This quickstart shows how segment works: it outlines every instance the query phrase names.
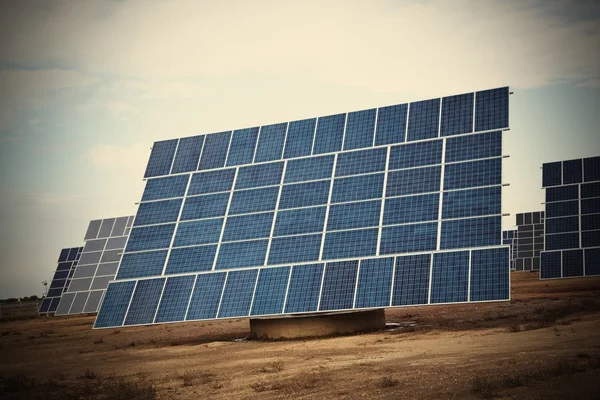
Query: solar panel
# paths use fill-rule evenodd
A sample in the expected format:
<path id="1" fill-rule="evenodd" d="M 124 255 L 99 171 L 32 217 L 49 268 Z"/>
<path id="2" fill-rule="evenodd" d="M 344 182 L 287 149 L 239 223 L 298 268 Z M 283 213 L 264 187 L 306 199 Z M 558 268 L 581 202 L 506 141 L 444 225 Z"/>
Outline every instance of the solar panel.
<path id="1" fill-rule="evenodd" d="M 133 221 L 133 216 L 125 216 L 91 221 L 85 235 L 85 244 L 82 249 L 79 261 L 73 272 L 71 281 L 67 283 L 54 315 L 71 315 L 85 313 L 93 313 L 97 312 L 102 298 L 110 281 L 114 279 Z"/>
<path id="2" fill-rule="evenodd" d="M 82 247 L 76 247 L 72 248 L 65 248 L 61 250 L 58 260 L 58 264 L 46 296 L 41 302 L 39 310 L 40 313 L 55 313 L 62 295 L 65 289 L 70 283 L 72 279 L 83 249 Z"/>
<path id="3" fill-rule="evenodd" d="M 348 310 L 426 304 L 502 300 L 509 299 L 509 247 L 502 244 L 501 215 L 502 131 L 508 129 L 508 87 L 480 92 L 251 128 L 154 143 L 146 171 L 147 184 L 114 282 L 110 283 L 94 326 L 98 328 L 181 321 Z M 192 166 L 197 166 L 182 173 L 181 165 Z"/>
<path id="4" fill-rule="evenodd" d="M 502 243 L 509 246 L 509 250 L 510 270 L 516 270 L 515 260 L 515 256 L 514 247 L 517 235 L 517 230 L 507 230 L 503 232 L 503 241 Z"/>
<path id="5" fill-rule="evenodd" d="M 513 232 L 512 244 L 514 267 L 515 271 L 535 271 L 540 269 L 540 254 L 544 247 L 544 236 L 545 214 L 543 210 L 534 212 L 520 213 L 516 215 L 517 230 L 508 232 Z"/>
<path id="6" fill-rule="evenodd" d="M 545 248 L 541 255 L 540 279 L 564 278 L 600 275 L 600 157 L 587 158 L 555 162 L 543 164 L 542 171 L 543 186 L 545 190 L 546 221 L 545 226 Z"/>

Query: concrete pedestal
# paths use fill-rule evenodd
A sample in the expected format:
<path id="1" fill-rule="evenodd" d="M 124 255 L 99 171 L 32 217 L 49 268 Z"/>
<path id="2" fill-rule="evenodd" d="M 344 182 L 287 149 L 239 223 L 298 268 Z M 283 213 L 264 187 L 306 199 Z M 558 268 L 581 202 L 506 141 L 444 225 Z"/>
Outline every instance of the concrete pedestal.
<path id="1" fill-rule="evenodd" d="M 252 337 L 262 339 L 271 339 L 294 338 L 324 336 L 370 331 L 384 328 L 386 323 L 384 309 L 375 309 L 377 310 L 341 312 L 334 313 L 313 315 L 250 319 L 250 328 Z"/>

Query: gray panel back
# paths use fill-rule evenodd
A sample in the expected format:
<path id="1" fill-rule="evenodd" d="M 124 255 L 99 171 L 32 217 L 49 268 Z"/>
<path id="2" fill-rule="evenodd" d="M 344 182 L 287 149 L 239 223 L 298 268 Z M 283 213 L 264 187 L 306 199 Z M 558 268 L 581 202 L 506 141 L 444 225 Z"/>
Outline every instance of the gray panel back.
<path id="1" fill-rule="evenodd" d="M 99 264 L 98 269 L 96 273 L 96 276 L 112 275 L 115 275 L 118 268 L 118 262 L 112 262 L 114 263 Z"/>
<path id="2" fill-rule="evenodd" d="M 106 250 L 115 249 L 124 249 L 126 241 L 127 241 L 127 237 L 123 236 L 122 237 L 110 238 L 106 246 Z"/>
<path id="3" fill-rule="evenodd" d="M 104 292 L 104 290 L 101 290 L 97 291 L 93 291 L 89 293 L 89 296 L 86 304 L 83 311 L 85 313 L 93 313 L 98 311 L 98 308 Z"/>
<path id="4" fill-rule="evenodd" d="M 82 278 L 80 279 L 72 279 L 68 289 L 69 292 L 73 292 L 89 290 L 91 282 L 92 282 L 92 278 Z"/>
<path id="5" fill-rule="evenodd" d="M 88 265 L 86 266 L 78 266 L 75 271 L 73 278 L 93 277 L 96 270 L 96 265 Z"/>
<path id="6" fill-rule="evenodd" d="M 58 306 L 56 310 L 55 315 L 67 314 L 68 313 L 74 299 L 75 295 L 74 293 L 64 293 L 61 298 Z"/>
<path id="7" fill-rule="evenodd" d="M 95 277 L 91 287 L 91 290 L 104 289 L 106 289 L 108 285 L 109 281 L 113 280 L 114 276 L 112 274 L 111 276 Z"/>
<path id="8" fill-rule="evenodd" d="M 132 226 L 133 222 L 134 216 L 129 216 L 128 218 L 127 225 L 126 225 L 129 229 Z"/>
<path id="9" fill-rule="evenodd" d="M 85 246 L 83 251 L 86 252 L 97 251 L 101 251 L 103 250 L 107 240 L 105 239 L 97 239 L 95 240 L 90 240 L 86 242 Z"/>
<path id="10" fill-rule="evenodd" d="M 130 228 L 126 228 L 124 234 L 125 236 L 129 236 L 130 232 Z"/>
<path id="11" fill-rule="evenodd" d="M 120 217 L 116 219 L 114 226 L 112 230 L 111 237 L 122 236 L 128 220 L 128 217 Z"/>
<path id="12" fill-rule="evenodd" d="M 102 254 L 102 252 L 93 252 L 89 253 L 83 253 L 77 265 L 96 264 L 100 261 L 100 258 Z"/>
<path id="13" fill-rule="evenodd" d="M 74 300 L 71 308 L 69 314 L 78 314 L 82 312 L 87 300 L 89 293 L 90 292 L 84 292 L 80 293 L 77 293 Z"/>
<path id="14" fill-rule="evenodd" d="M 111 250 L 109 251 L 105 251 L 102 256 L 101 262 L 116 262 L 120 261 L 123 250 Z"/>
<path id="15" fill-rule="evenodd" d="M 103 220 L 94 220 L 92 221 L 91 221 L 86 232 L 84 240 L 94 239 L 96 238 L 100 228 L 102 221 Z"/>
<path id="16" fill-rule="evenodd" d="M 107 219 L 103 219 L 101 227 L 100 230 L 98 234 L 98 238 L 105 238 L 110 236 L 115 220 L 115 218 L 111 218 Z"/>

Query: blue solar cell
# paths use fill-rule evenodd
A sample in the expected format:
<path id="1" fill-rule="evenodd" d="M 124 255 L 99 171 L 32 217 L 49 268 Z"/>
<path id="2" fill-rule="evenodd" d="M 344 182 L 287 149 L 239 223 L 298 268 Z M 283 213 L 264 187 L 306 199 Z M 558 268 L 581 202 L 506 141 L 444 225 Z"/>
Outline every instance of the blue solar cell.
<path id="1" fill-rule="evenodd" d="M 556 186 L 562 184 L 562 162 L 554 162 L 552 163 L 547 163 L 543 164 L 542 169 L 542 187 Z"/>
<path id="2" fill-rule="evenodd" d="M 231 217 L 228 217 L 223 235 L 223 241 L 231 241 L 262 238 L 270 236 L 274 213 L 262 213 L 260 214 L 255 214 Z"/>
<path id="3" fill-rule="evenodd" d="M 173 245 L 173 247 L 215 243 L 219 241 L 223 223 L 223 218 L 218 218 L 187 222 L 183 222 L 178 225 L 175 239 Z"/>
<path id="4" fill-rule="evenodd" d="M 308 119 L 289 122 L 284 154 L 284 158 L 291 158 L 311 155 L 314 133 L 315 132 L 316 118 Z"/>
<path id="5" fill-rule="evenodd" d="M 358 266 L 358 261 L 347 261 L 327 263 L 325 270 L 325 275 L 323 281 L 323 285 L 319 310 L 336 310 L 353 308 L 353 304 Z"/>
<path id="6" fill-rule="evenodd" d="M 279 191 L 279 187 L 269 187 L 265 188 L 239 191 L 235 191 L 233 194 L 229 211 L 229 215 L 242 214 L 256 212 L 275 210 Z"/>
<path id="7" fill-rule="evenodd" d="M 72 261 L 76 260 L 78 255 L 81 251 L 81 248 L 71 248 L 69 252 L 69 254 L 67 258 L 68 261 Z"/>
<path id="8" fill-rule="evenodd" d="M 322 279 L 324 268 L 324 264 L 312 264 L 308 265 L 294 266 L 291 274 L 286 303 L 285 308 L 285 313 L 311 312 L 317 310 Z"/>
<path id="9" fill-rule="evenodd" d="M 371 201 L 354 203 L 349 203 L 334 205 L 330 206 L 327 229 L 328 231 L 377 226 L 379 225 L 381 202 L 380 200 Z"/>
<path id="10" fill-rule="evenodd" d="M 545 250 L 551 250 L 570 249 L 579 248 L 579 233 L 575 233 L 557 234 L 549 234 L 545 235 Z"/>
<path id="11" fill-rule="evenodd" d="M 228 193 L 219 193 L 221 194 L 206 195 L 186 198 L 180 218 L 181 221 L 205 218 L 224 216 L 226 212 L 230 194 Z"/>
<path id="12" fill-rule="evenodd" d="M 229 152 L 227 157 L 226 166 L 232 166 L 252 163 L 254 156 L 259 129 L 258 127 L 253 127 L 234 131 L 231 139 L 231 143 L 229 147 Z"/>
<path id="13" fill-rule="evenodd" d="M 501 214 L 501 186 L 488 187 L 475 189 L 446 192 L 443 195 L 443 210 L 442 215 L 443 219 L 470 217 L 497 214 Z"/>
<path id="14" fill-rule="evenodd" d="M 598 183 L 594 183 L 584 184 L 580 185 L 581 189 L 581 198 L 600 197 L 600 182 Z"/>
<path id="15" fill-rule="evenodd" d="M 581 230 L 585 231 L 590 230 L 600 230 L 600 214 L 591 214 L 587 215 L 582 215 L 581 218 Z"/>
<path id="16" fill-rule="evenodd" d="M 565 233 L 571 232 L 575 232 L 579 230 L 579 216 L 572 216 L 574 217 L 554 218 L 546 219 L 545 224 L 545 230 L 546 234 Z"/>
<path id="17" fill-rule="evenodd" d="M 562 267 L 563 277 L 572 277 L 583 276 L 584 267 L 583 262 L 583 251 L 581 248 L 580 250 L 562 251 Z"/>
<path id="18" fill-rule="evenodd" d="M 375 130 L 376 109 L 370 109 L 361 111 L 353 112 L 348 113 L 343 149 L 348 150 L 361 148 L 372 147 Z"/>
<path id="19" fill-rule="evenodd" d="M 386 167 L 387 152 L 387 148 L 378 148 L 376 149 L 371 149 L 338 154 L 335 175 L 337 177 L 384 171 Z"/>
<path id="20" fill-rule="evenodd" d="M 492 217 L 484 217 L 454 220 L 444 221 L 442 223 L 440 249 L 446 249 L 476 247 L 498 245 L 502 244 L 500 235 L 501 229 L 501 216 L 494 216 Z"/>
<path id="21" fill-rule="evenodd" d="M 439 200 L 439 192 L 433 194 L 385 199 L 383 225 L 390 225 L 414 222 L 420 222 L 438 220 Z"/>
<path id="22" fill-rule="evenodd" d="M 581 247 L 585 248 L 592 247 L 599 247 L 600 245 L 600 232 L 599 230 L 596 230 L 592 231 L 585 231 L 581 233 Z"/>
<path id="23" fill-rule="evenodd" d="M 580 159 L 574 160 L 564 161 L 562 166 L 562 170 L 563 176 L 562 181 L 564 185 L 569 184 L 578 183 L 582 182 L 582 173 L 583 175 L 582 160 Z"/>
<path id="24" fill-rule="evenodd" d="M 546 219 L 551 218 L 564 216 L 579 215 L 579 203 L 576 199 L 575 201 L 567 201 L 548 203 L 546 205 Z"/>
<path id="25" fill-rule="evenodd" d="M 171 171 L 172 174 L 185 172 L 196 171 L 198 164 L 204 141 L 204 135 L 182 138 L 180 138 L 176 154 Z"/>
<path id="26" fill-rule="evenodd" d="M 279 314 L 283 312 L 284 301 L 291 267 L 282 267 L 280 268 L 269 268 L 260 270 L 251 311 L 251 315 L 260 315 Z"/>
<path id="27" fill-rule="evenodd" d="M 249 314 L 252 298 L 254 292 L 258 270 L 246 270 L 229 272 L 222 297 L 220 309 L 218 314 L 218 318 L 235 317 L 247 316 Z"/>
<path id="28" fill-rule="evenodd" d="M 446 142 L 445 161 L 447 163 L 465 161 L 486 158 L 502 156 L 502 131 L 493 132 L 456 137 L 449 137 Z"/>
<path id="29" fill-rule="evenodd" d="M 407 168 L 430 165 L 441 164 L 442 156 L 442 140 L 434 140 L 425 142 L 405 144 L 403 145 L 391 147 L 390 152 L 389 168 L 390 170 Z"/>
<path id="30" fill-rule="evenodd" d="M 593 157 L 591 158 L 587 158 L 583 159 L 584 173 L 584 182 L 589 182 L 596 181 L 600 180 L 600 157 Z"/>
<path id="31" fill-rule="evenodd" d="M 50 285 L 50 289 L 61 288 L 65 287 L 66 280 L 64 279 L 61 279 L 57 280 L 53 280 Z"/>
<path id="32" fill-rule="evenodd" d="M 167 279 L 155 320 L 156 323 L 167 322 L 184 321 L 188 305 L 190 300 L 196 277 L 195 275 L 182 276 L 172 277 Z"/>
<path id="33" fill-rule="evenodd" d="M 256 152 L 254 162 L 262 162 L 276 160 L 280 160 L 282 156 L 285 140 L 287 127 L 287 123 L 278 123 L 280 124 L 267 125 L 261 127 Z"/>
<path id="34" fill-rule="evenodd" d="M 132 298 L 128 310 L 124 325 L 149 324 L 153 322 L 157 309 L 165 282 L 165 278 L 157 278 L 159 279 L 140 280 L 137 284 Z"/>
<path id="35" fill-rule="evenodd" d="M 174 230 L 176 224 L 167 224 L 165 225 L 159 225 L 136 228 L 132 229 L 127 244 L 126 251 L 129 252 L 168 248 L 170 245 Z"/>
<path id="36" fill-rule="evenodd" d="M 342 148 L 342 144 L 344 132 L 344 126 L 346 118 L 346 114 L 339 114 L 330 116 L 320 117 L 318 120 L 315 136 L 314 145 L 312 154 L 320 154 L 340 151 Z"/>
<path id="37" fill-rule="evenodd" d="M 236 169 L 228 169 L 204 172 L 193 174 L 190 183 L 187 195 L 190 196 L 201 194 L 205 194 L 229 191 L 232 188 Z"/>
<path id="38" fill-rule="evenodd" d="M 157 251 L 138 253 L 124 254 L 120 264 L 116 279 L 126 279 L 161 275 L 167 254 L 167 250 L 160 250 L 162 251 Z"/>
<path id="39" fill-rule="evenodd" d="M 277 163 L 273 163 L 257 165 L 245 167 L 241 167 L 238 172 L 235 187 L 236 190 L 240 189 L 255 188 L 266 186 L 279 185 L 281 181 L 284 163 L 282 161 Z"/>
<path id="40" fill-rule="evenodd" d="M 590 199 L 582 199 L 581 202 L 581 214 L 587 214 L 600 213 L 600 198 L 592 198 Z"/>
<path id="41" fill-rule="evenodd" d="M 318 260 L 321 246 L 322 234 L 317 234 L 313 235 L 308 235 L 287 237 L 273 238 L 271 244 L 268 262 L 269 265 L 280 264 L 286 264 L 296 262 L 314 261 Z"/>
<path id="42" fill-rule="evenodd" d="M 406 133 L 406 123 L 408 104 L 397 105 L 378 108 L 375 145 L 377 146 L 404 142 Z"/>
<path id="43" fill-rule="evenodd" d="M 58 262 L 61 262 L 66 261 L 69 254 L 70 250 L 69 248 L 64 248 L 66 249 L 62 249 L 60 254 L 59 257 Z"/>
<path id="44" fill-rule="evenodd" d="M 403 170 L 393 171 L 388 173 L 386 192 L 386 197 L 433 192 L 439 192 L 440 188 L 440 182 L 441 166 L 434 167 L 426 167 Z"/>
<path id="45" fill-rule="evenodd" d="M 252 241 L 223 243 L 220 247 L 216 265 L 216 269 L 224 269 L 250 267 L 264 265 L 268 244 L 268 240 L 256 240 Z"/>
<path id="46" fill-rule="evenodd" d="M 480 131 L 509 128 L 509 91 L 508 87 L 480 91 L 476 93 L 475 118 L 475 131 Z"/>
<path id="47" fill-rule="evenodd" d="M 39 311 L 40 313 L 44 313 L 48 311 L 51 301 L 51 299 L 49 298 L 45 298 L 42 302 Z"/>
<path id="48" fill-rule="evenodd" d="M 482 186 L 501 185 L 502 159 L 500 158 L 483 160 L 446 165 L 444 175 L 444 190 L 458 189 L 465 188 Z"/>
<path id="49" fill-rule="evenodd" d="M 67 270 L 67 271 L 71 269 L 73 263 L 71 262 L 63 262 L 58 264 L 57 269 L 59 271 L 63 270 Z"/>
<path id="50" fill-rule="evenodd" d="M 402 253 L 435 250 L 437 243 L 437 223 L 424 223 L 417 224 L 394 226 L 386 227 L 382 228 L 380 248 L 380 254 L 387 254 Z"/>
<path id="51" fill-rule="evenodd" d="M 109 284 L 106 291 L 103 302 L 96 319 L 94 327 L 97 328 L 121 326 L 123 322 L 136 282 L 134 281 L 128 281 L 124 282 L 114 282 Z"/>
<path id="52" fill-rule="evenodd" d="M 331 203 L 335 203 L 357 201 L 381 198 L 383 193 L 384 173 L 374 174 L 343 178 L 338 178 L 334 180 L 333 188 L 332 192 Z"/>
<path id="53" fill-rule="evenodd" d="M 144 176 L 146 178 L 163 175 L 168 175 L 170 172 L 178 141 L 178 139 L 173 139 L 171 140 L 159 141 L 154 143 L 147 166 Z"/>
<path id="54" fill-rule="evenodd" d="M 56 271 L 54 277 L 53 275 L 53 280 L 60 279 L 64 279 L 68 278 L 69 272 L 70 271 Z"/>
<path id="55" fill-rule="evenodd" d="M 448 136 L 473 132 L 473 119 L 474 97 L 474 93 L 468 93 L 466 94 L 456 95 L 442 98 L 441 126 L 440 129 L 441 136 Z"/>
<path id="56" fill-rule="evenodd" d="M 60 297 L 62 293 L 64 284 L 64 281 L 62 286 L 60 288 L 54 289 L 49 289 L 47 295 L 47 297 Z"/>
<path id="57" fill-rule="evenodd" d="M 579 195 L 579 185 L 572 185 L 570 186 L 560 186 L 547 188 L 545 191 L 546 202 L 551 202 L 578 199 Z M 583 187 L 582 192 L 583 194 Z"/>
<path id="58" fill-rule="evenodd" d="M 321 207 L 315 207 L 282 211 L 278 212 L 275 225 L 273 236 L 279 236 L 318 232 L 322 232 L 326 210 L 325 206 Z"/>
<path id="59" fill-rule="evenodd" d="M 212 269 L 214 258 L 216 253 L 217 245 L 200 246 L 194 247 L 176 248 L 171 250 L 165 271 L 166 275 L 172 274 L 196 272 L 208 271 Z"/>
<path id="60" fill-rule="evenodd" d="M 469 254 L 468 250 L 460 252 L 452 252 L 438 253 L 434 254 L 431 288 L 431 297 L 430 301 L 432 304 L 439 303 L 463 302 L 468 300 L 468 284 Z"/>
<path id="61" fill-rule="evenodd" d="M 199 164 L 199 170 L 205 170 L 217 168 L 222 168 L 225 164 L 231 136 L 231 132 L 221 132 L 207 135 L 204 143 L 204 147 Z"/>
<path id="62" fill-rule="evenodd" d="M 600 275 L 600 248 L 594 249 L 584 249 L 585 265 L 585 275 L 587 276 Z"/>
<path id="63" fill-rule="evenodd" d="M 346 231 L 330 232 L 326 233 L 325 241 L 323 249 L 323 260 L 329 260 L 339 258 L 346 258 L 372 256 L 376 255 L 378 234 L 379 228 L 370 229 Z"/>
<path id="64" fill-rule="evenodd" d="M 282 187 L 281 197 L 279 203 L 279 209 L 285 209 L 318 205 L 327 204 L 330 186 L 330 180 L 326 180 L 324 181 L 317 181 L 305 183 L 286 185 Z"/>
<path id="65" fill-rule="evenodd" d="M 560 278 L 562 273 L 561 260 L 561 251 L 556 251 L 554 252 L 541 252 L 540 279 Z"/>
<path id="66" fill-rule="evenodd" d="M 291 183 L 323 179 L 327 179 L 332 176 L 332 172 L 334 159 L 334 155 L 328 155 L 324 156 L 312 157 L 288 161 L 285 174 L 284 183 Z"/>
<path id="67" fill-rule="evenodd" d="M 356 295 L 355 308 L 382 307 L 389 306 L 390 302 L 393 269 L 394 267 L 394 258 L 379 258 L 375 259 L 364 259 L 360 261 L 360 265 Z"/>
<path id="68" fill-rule="evenodd" d="M 188 312 L 186 318 L 187 321 L 194 320 L 198 320 L 216 318 L 221 298 L 226 277 L 226 273 L 211 273 L 207 274 L 199 274 L 197 277 L 194 290 L 190 302 Z"/>
<path id="69" fill-rule="evenodd" d="M 475 250 L 471 251 L 471 280 L 470 301 L 508 300 L 510 296 L 509 277 L 509 270 L 508 266 L 509 260 L 509 248 L 493 248 L 495 249 Z"/>
<path id="70" fill-rule="evenodd" d="M 440 98 L 410 103 L 408 128 L 407 135 L 407 141 L 411 141 L 427 139 L 438 137 L 438 130 L 440 111 Z"/>
<path id="71" fill-rule="evenodd" d="M 175 222 L 179 216 L 179 212 L 181 207 L 182 199 L 173 199 L 169 200 L 157 201 L 140 204 L 134 222 L 134 226 L 138 226 L 156 224 L 170 222 Z"/>
<path id="72" fill-rule="evenodd" d="M 52 299 L 49 307 L 48 312 L 55 312 L 57 308 L 60 301 L 60 297 L 58 297 Z"/>
<path id="73" fill-rule="evenodd" d="M 184 197 L 189 177 L 189 175 L 179 175 L 175 176 L 161 178 L 151 179 L 148 180 L 142 197 L 142 201 L 146 201 L 177 197 Z"/>
<path id="74" fill-rule="evenodd" d="M 396 261 L 392 300 L 392 306 L 428 304 L 430 265 L 431 256 L 429 253 L 409 256 L 397 257 Z"/>

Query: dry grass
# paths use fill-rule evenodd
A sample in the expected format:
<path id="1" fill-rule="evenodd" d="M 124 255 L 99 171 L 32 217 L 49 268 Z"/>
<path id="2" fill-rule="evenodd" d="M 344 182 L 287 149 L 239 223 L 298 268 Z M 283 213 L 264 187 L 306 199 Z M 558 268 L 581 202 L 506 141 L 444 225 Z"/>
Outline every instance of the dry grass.
<path id="1" fill-rule="evenodd" d="M 284 368 L 283 363 L 280 361 L 275 361 L 262 366 L 259 370 L 260 372 L 267 373 L 276 373 L 282 371 Z"/>

